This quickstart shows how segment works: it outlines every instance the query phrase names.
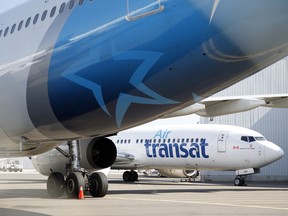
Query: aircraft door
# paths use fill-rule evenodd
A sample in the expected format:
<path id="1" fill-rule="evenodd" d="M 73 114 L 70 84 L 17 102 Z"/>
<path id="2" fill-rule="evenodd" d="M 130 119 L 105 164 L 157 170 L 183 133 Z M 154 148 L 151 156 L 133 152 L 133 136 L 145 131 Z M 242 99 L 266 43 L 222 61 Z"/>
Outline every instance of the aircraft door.
<path id="1" fill-rule="evenodd" d="M 226 152 L 226 146 L 228 134 L 230 132 L 226 131 L 221 131 L 218 138 L 217 145 L 218 152 Z"/>
<path id="2" fill-rule="evenodd" d="M 146 17 L 160 12 L 164 10 L 164 6 L 161 4 L 161 0 L 126 0 L 127 8 L 127 12 L 126 19 L 129 21 L 131 21 Z"/>

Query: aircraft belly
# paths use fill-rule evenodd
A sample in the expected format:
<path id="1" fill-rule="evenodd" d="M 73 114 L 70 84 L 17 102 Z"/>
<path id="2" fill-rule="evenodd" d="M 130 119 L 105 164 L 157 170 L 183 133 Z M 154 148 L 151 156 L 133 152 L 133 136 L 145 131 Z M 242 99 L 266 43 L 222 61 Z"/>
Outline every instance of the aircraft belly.
<path id="1" fill-rule="evenodd" d="M 19 141 L 21 137 L 33 140 L 54 139 L 75 139 L 80 137 L 93 135 L 100 136 L 114 133 L 126 128 L 155 119 L 171 110 L 188 102 L 196 102 L 258 71 L 288 54 L 288 26 L 287 1 L 222 1 L 174 0 L 162 1 L 164 9 L 156 13 L 131 21 L 127 20 L 126 1 L 103 0 L 90 3 L 58 15 L 35 43 L 31 52 L 40 53 L 27 63 L 32 67 L 23 70 L 19 69 L 11 76 L 12 71 L 1 70 L 2 84 L 11 86 L 0 93 L 6 111 L 0 111 L 0 123 L 9 137 Z"/>

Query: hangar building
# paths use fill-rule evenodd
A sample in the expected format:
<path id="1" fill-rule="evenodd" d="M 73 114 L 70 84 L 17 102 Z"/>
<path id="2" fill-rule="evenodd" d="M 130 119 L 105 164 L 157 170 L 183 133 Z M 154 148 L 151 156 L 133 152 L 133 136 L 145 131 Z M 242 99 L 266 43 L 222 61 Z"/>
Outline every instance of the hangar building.
<path id="1" fill-rule="evenodd" d="M 261 169 L 261 173 L 250 176 L 247 177 L 247 181 L 288 181 L 288 109 L 268 108 L 261 107 L 250 111 L 213 118 L 213 120 L 201 117 L 200 123 L 236 125 L 252 129 L 264 135 L 266 139 L 280 146 L 285 153 L 282 159 Z M 252 95 L 275 94 L 288 94 L 288 56 L 278 62 L 254 75 L 218 93 L 213 96 L 235 96 Z M 233 181 L 235 177 L 235 172 L 211 171 L 201 171 L 201 179 L 205 181 Z"/>

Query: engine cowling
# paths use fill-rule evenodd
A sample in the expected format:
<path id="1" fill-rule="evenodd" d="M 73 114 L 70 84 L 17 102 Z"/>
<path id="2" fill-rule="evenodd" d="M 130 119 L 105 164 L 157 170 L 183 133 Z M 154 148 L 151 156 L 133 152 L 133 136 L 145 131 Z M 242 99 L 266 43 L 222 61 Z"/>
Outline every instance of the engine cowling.
<path id="1" fill-rule="evenodd" d="M 163 176 L 172 178 L 176 178 L 191 177 L 197 177 L 198 175 L 198 171 L 196 170 L 185 170 L 169 169 L 158 169 L 159 173 Z"/>
<path id="2" fill-rule="evenodd" d="M 117 155 L 117 150 L 114 143 L 110 139 L 104 138 L 96 138 L 90 139 L 81 140 L 79 145 L 80 157 L 80 167 L 83 168 L 89 172 L 91 172 L 108 168 L 114 163 Z M 59 172 L 66 176 L 67 172 L 67 164 L 69 164 L 70 160 L 58 151 L 55 149 L 40 155 L 31 157 L 32 162 L 35 169 L 40 173 L 47 176 L 54 172 Z M 59 147 L 64 151 L 68 153 L 68 147 L 67 143 L 62 143 Z"/>

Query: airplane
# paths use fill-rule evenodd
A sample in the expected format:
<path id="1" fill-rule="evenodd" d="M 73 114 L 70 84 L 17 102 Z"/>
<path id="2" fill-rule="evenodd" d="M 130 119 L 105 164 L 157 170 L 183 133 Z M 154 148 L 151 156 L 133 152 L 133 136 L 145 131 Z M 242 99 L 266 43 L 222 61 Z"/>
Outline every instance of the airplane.
<path id="1" fill-rule="evenodd" d="M 123 131 L 116 136 L 109 138 L 116 144 L 117 150 L 117 159 L 110 169 L 132 170 L 123 172 L 123 181 L 138 181 L 138 173 L 134 170 L 157 169 L 162 174 L 169 177 L 173 177 L 181 175 L 185 175 L 189 177 L 196 174 L 200 170 L 236 170 L 237 176 L 234 181 L 234 186 L 241 186 L 246 185 L 245 176 L 260 172 L 260 168 L 279 160 L 284 154 L 283 150 L 276 145 L 266 140 L 263 135 L 255 131 L 240 127 L 228 125 L 198 124 L 192 124 L 188 125 L 175 125 L 157 126 L 145 125 Z M 66 167 L 70 160 L 60 152 L 67 152 L 67 142 L 58 147 L 61 151 L 54 150 L 37 156 L 32 157 L 32 163 L 35 169 L 43 175 L 49 176 L 52 170 L 60 175 L 66 175 L 67 171 Z M 86 148 L 81 150 L 81 166 L 89 172 L 95 172 L 86 161 L 89 161 L 89 152 Z M 48 191 L 49 195 L 55 192 Z M 94 142 L 89 139 L 90 144 Z"/>
<path id="2" fill-rule="evenodd" d="M 0 14 L 1 23 L 0 28 L 0 157 L 22 157 L 36 155 L 53 149 L 64 141 L 68 141 L 71 161 L 67 178 L 67 193 L 69 197 L 77 197 L 80 188 L 86 180 L 92 185 L 103 189 L 99 196 L 105 196 L 108 182 L 106 177 L 100 176 L 83 177 L 79 161 L 79 143 L 81 139 L 94 137 L 102 151 L 93 151 L 95 155 L 94 168 L 104 168 L 112 165 L 116 157 L 116 149 L 112 141 L 106 138 L 123 130 L 163 117 L 193 104 L 259 71 L 288 55 L 288 2 L 284 0 L 229 0 L 116 0 L 20 0 L 9 8 L 1 7 Z M 63 178 L 53 174 L 52 181 L 63 182 Z"/>

